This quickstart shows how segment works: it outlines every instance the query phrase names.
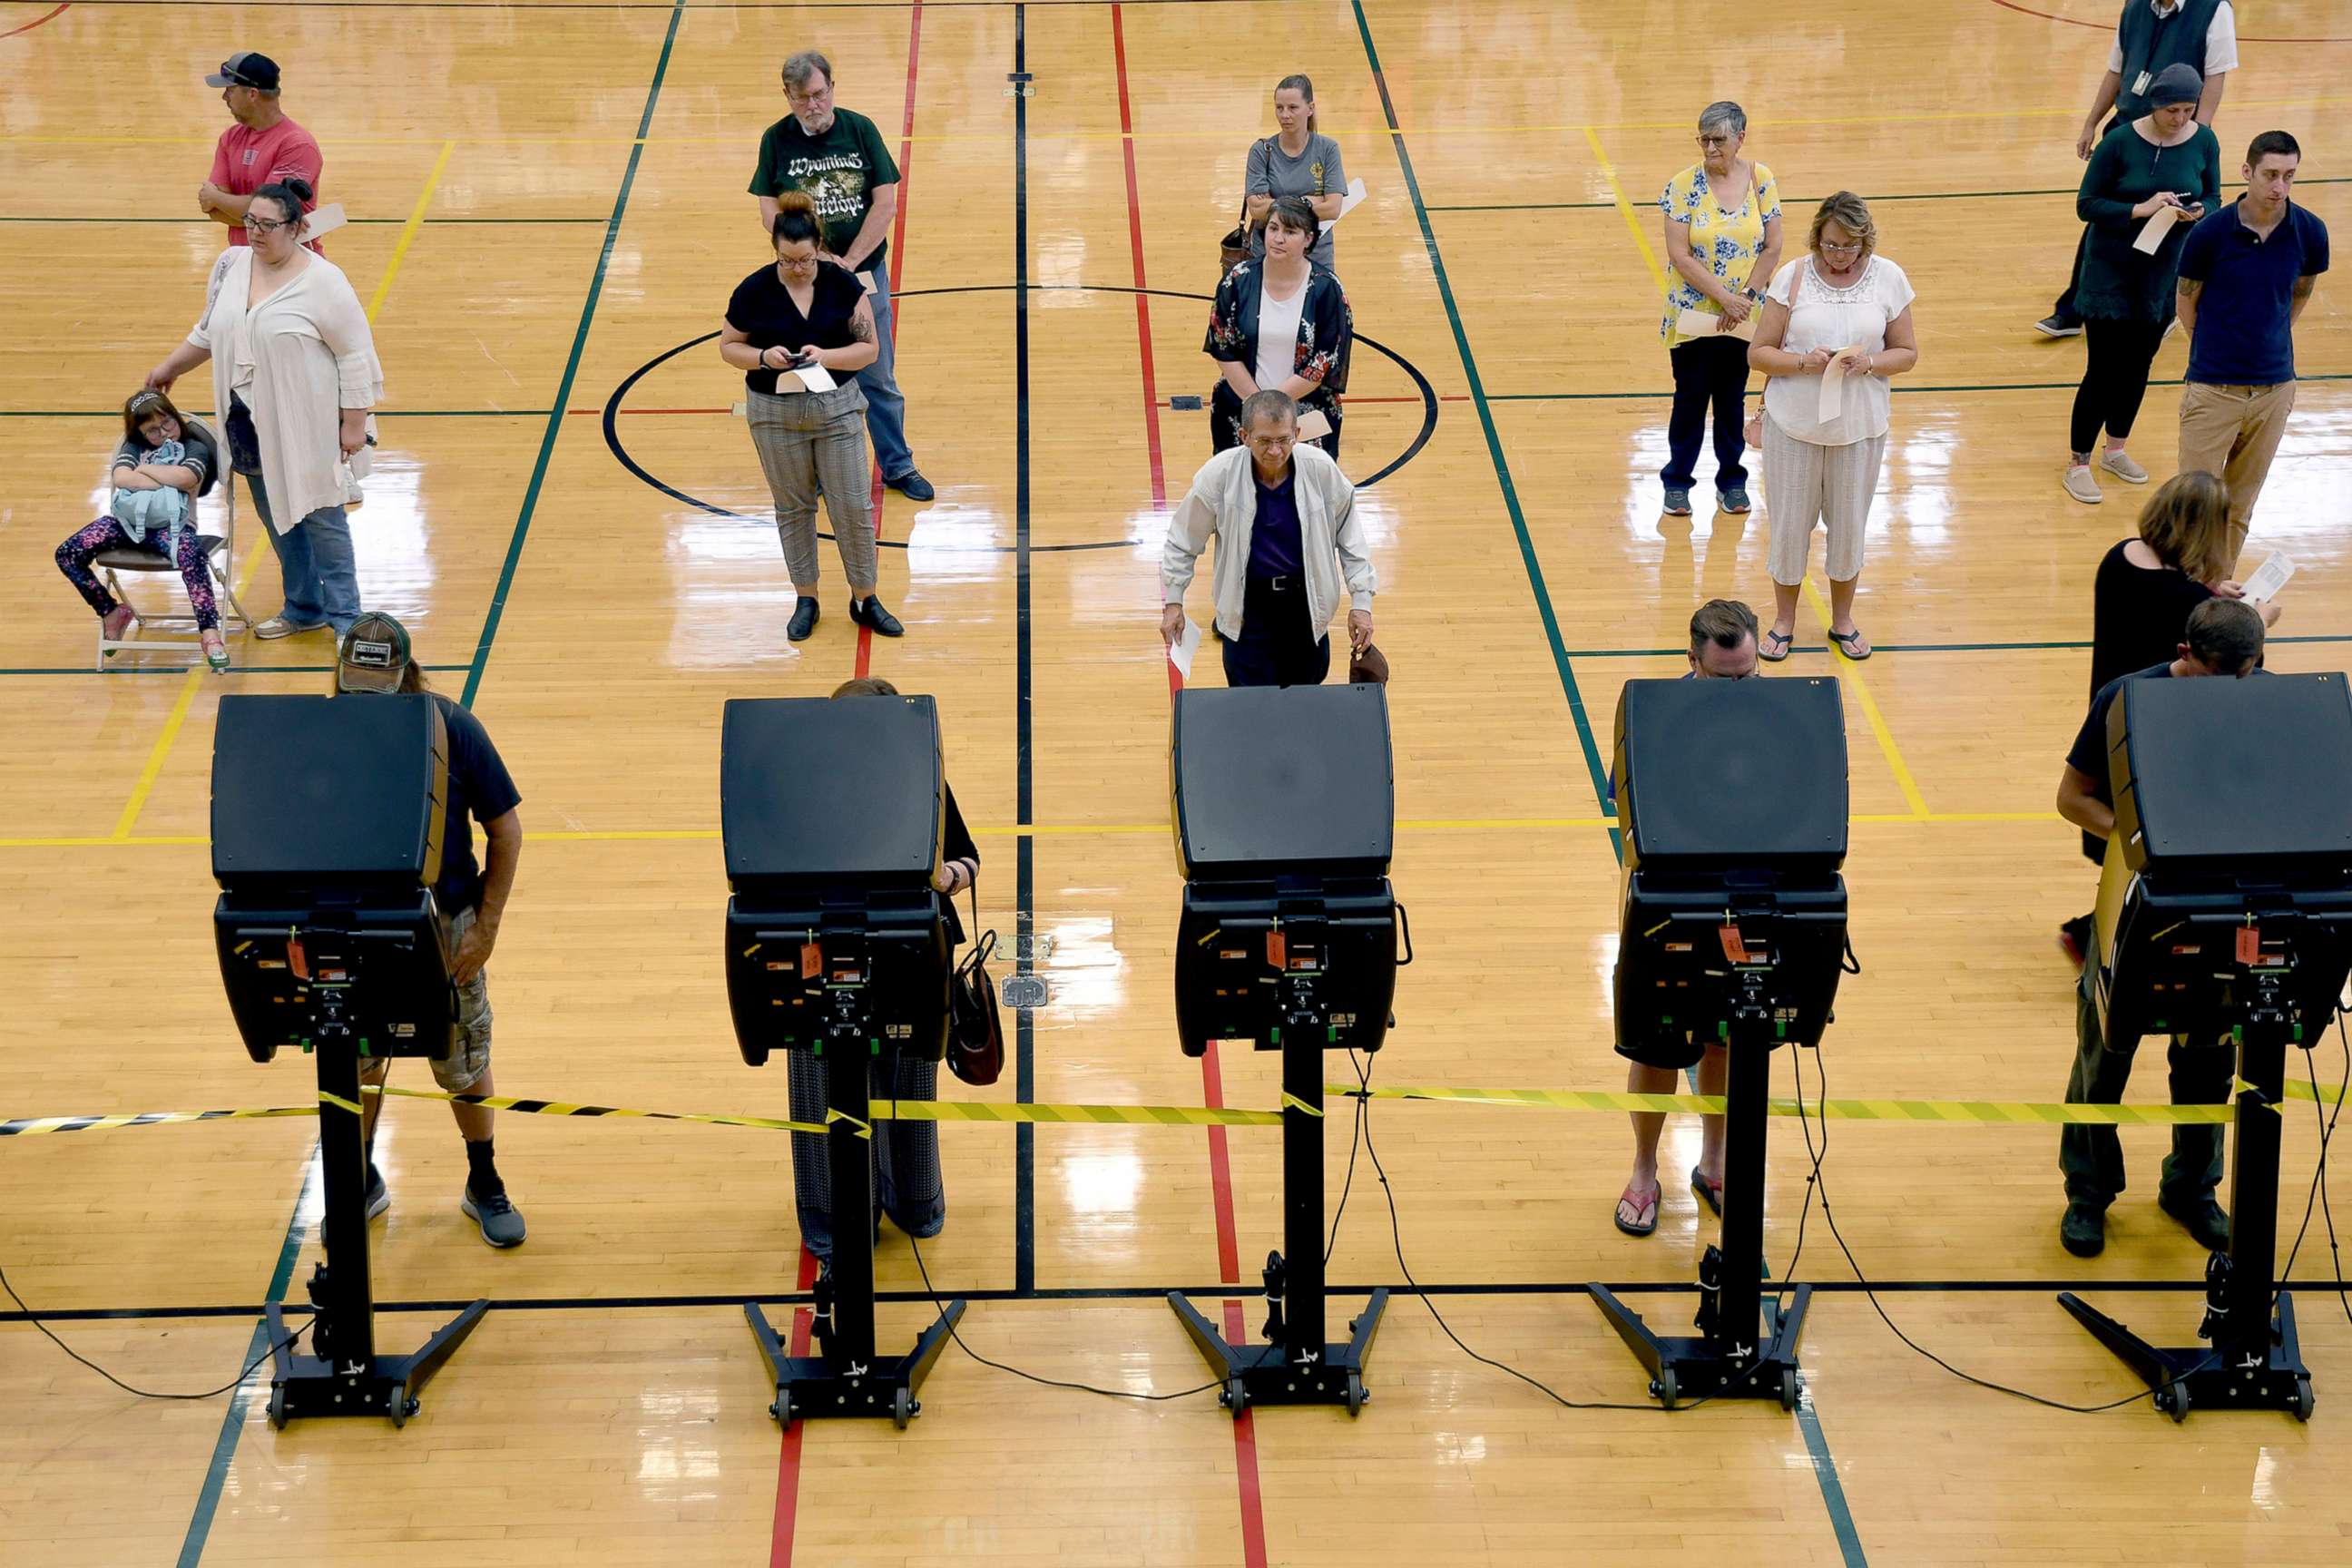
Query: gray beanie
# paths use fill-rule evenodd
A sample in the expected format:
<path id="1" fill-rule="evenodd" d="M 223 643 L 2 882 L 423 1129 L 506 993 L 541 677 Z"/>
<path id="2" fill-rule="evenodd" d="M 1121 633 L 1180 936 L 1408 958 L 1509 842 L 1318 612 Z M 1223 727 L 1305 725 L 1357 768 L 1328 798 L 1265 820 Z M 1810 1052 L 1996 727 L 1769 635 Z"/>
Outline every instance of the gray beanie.
<path id="1" fill-rule="evenodd" d="M 2186 102 L 2195 102 L 2201 99 L 2203 79 L 2196 69 L 2184 62 L 2176 62 L 2157 74 L 2147 93 L 2147 100 L 2152 107 L 2162 107 Z"/>

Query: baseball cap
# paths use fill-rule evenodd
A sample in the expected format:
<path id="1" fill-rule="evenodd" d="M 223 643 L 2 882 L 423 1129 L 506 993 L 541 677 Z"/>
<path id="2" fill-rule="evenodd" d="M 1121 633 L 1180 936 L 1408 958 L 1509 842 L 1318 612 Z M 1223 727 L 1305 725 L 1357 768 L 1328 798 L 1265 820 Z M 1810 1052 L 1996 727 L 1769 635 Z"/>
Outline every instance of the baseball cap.
<path id="1" fill-rule="evenodd" d="M 258 52 L 247 51 L 235 54 L 223 63 L 218 72 L 207 75 L 205 80 L 209 87 L 221 88 L 235 85 L 268 91 L 279 90 L 280 72 L 278 63 Z"/>
<path id="2" fill-rule="evenodd" d="M 342 692 L 397 693 L 411 659 L 410 636 L 396 619 L 382 613 L 366 613 L 355 620 L 340 645 L 336 689 Z"/>

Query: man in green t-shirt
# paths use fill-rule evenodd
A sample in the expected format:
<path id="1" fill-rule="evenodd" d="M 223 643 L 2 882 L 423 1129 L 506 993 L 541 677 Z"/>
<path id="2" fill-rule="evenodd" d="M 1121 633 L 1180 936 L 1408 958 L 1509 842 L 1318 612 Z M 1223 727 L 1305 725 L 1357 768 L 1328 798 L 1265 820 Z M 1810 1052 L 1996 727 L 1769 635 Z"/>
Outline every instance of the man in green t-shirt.
<path id="1" fill-rule="evenodd" d="M 762 235 L 770 234 L 778 211 L 777 195 L 791 189 L 811 195 L 824 233 L 824 257 L 871 280 L 870 300 L 879 347 L 878 355 L 856 375 L 866 400 L 868 431 L 885 483 L 918 503 L 930 501 L 936 491 L 917 469 L 904 433 L 904 400 L 896 383 L 887 239 L 898 209 L 900 172 L 871 120 L 834 105 L 834 68 L 823 54 L 805 50 L 788 57 L 781 72 L 791 112 L 765 130 L 750 192 L 758 198 Z"/>

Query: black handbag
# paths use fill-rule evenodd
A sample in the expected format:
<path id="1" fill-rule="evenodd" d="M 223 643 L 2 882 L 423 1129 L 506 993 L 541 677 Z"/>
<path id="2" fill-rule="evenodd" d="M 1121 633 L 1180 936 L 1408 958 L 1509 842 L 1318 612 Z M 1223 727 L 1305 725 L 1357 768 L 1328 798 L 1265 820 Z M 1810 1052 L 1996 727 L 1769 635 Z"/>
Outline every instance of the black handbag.
<path id="1" fill-rule="evenodd" d="M 995 1083 L 1003 1070 L 1004 1047 L 995 988 L 984 964 L 996 945 L 996 933 L 992 930 L 979 932 L 969 953 L 956 966 L 950 978 L 949 1066 L 957 1078 L 966 1083 L 982 1088 Z M 971 890 L 974 931 L 979 929 L 976 886 Z"/>
<path id="2" fill-rule="evenodd" d="M 1251 255 L 1250 230 L 1247 219 L 1248 196 L 1245 190 L 1238 222 L 1220 239 L 1220 278 Z"/>

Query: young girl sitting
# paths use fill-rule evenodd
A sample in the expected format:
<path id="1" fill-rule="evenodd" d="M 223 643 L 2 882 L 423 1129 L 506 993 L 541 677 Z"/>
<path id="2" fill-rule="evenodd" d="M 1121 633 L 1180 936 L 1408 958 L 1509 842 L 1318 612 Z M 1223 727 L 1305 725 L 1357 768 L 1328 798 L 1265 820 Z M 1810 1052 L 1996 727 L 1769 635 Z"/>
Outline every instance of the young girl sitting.
<path id="1" fill-rule="evenodd" d="M 211 437 L 182 416 L 165 395 L 149 389 L 132 395 L 124 405 L 124 437 L 110 462 L 110 511 L 61 543 L 55 553 L 59 569 L 102 620 L 104 638 L 118 641 L 136 618 L 131 607 L 113 599 L 90 568 L 95 556 L 110 549 L 134 548 L 162 555 L 175 563 L 185 584 L 206 661 L 216 671 L 229 667 L 205 555 L 194 528 L 194 497 L 208 485 L 218 458 Z"/>

